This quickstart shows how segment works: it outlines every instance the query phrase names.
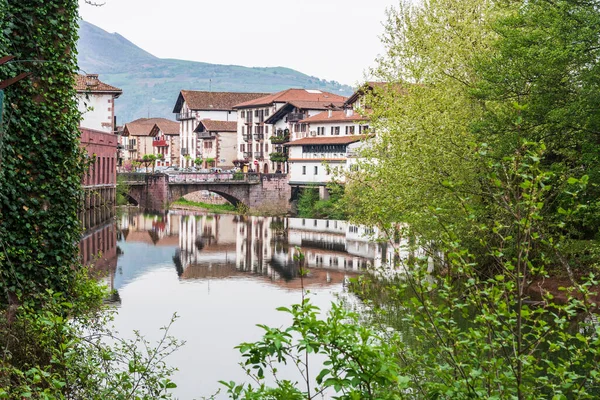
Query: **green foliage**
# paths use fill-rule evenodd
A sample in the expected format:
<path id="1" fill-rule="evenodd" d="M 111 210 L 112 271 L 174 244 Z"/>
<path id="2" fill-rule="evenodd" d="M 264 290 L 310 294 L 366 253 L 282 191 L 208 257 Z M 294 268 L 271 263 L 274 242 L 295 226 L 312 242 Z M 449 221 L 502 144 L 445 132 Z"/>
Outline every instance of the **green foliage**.
<path id="1" fill-rule="evenodd" d="M 242 364 L 247 374 L 255 381 L 256 385 L 246 385 L 233 382 L 222 382 L 227 388 L 228 395 L 233 399 L 309 399 L 317 397 L 323 393 L 331 395 L 335 392 L 334 399 L 404 399 L 403 392 L 407 386 L 408 380 L 402 376 L 395 354 L 395 348 L 388 339 L 374 330 L 359 323 L 358 315 L 347 311 L 344 306 L 335 303 L 325 319 L 320 317 L 320 310 L 306 298 L 299 304 L 293 305 L 289 308 L 282 307 L 277 310 L 290 314 L 293 322 L 286 328 L 274 328 L 263 325 L 257 325 L 264 331 L 262 339 L 252 343 L 244 343 L 237 347 L 240 351 L 244 360 Z M 297 365 L 302 382 L 279 379 L 277 372 L 281 364 Z M 318 357 L 325 359 L 323 366 L 315 377 L 309 375 L 309 361 Z M 269 376 L 275 382 L 275 387 L 269 387 L 265 381 Z"/>
<path id="2" fill-rule="evenodd" d="M 286 162 L 287 160 L 287 155 L 282 152 L 273 152 L 269 154 L 269 156 L 270 160 L 274 162 Z"/>
<path id="3" fill-rule="evenodd" d="M 345 202 L 343 198 L 344 188 L 340 184 L 330 183 L 327 188 L 329 192 L 329 200 L 319 200 L 319 189 L 314 187 L 304 188 L 299 197 L 298 202 L 298 216 L 306 218 L 310 218 L 333 219 L 344 220 L 348 218 L 348 214 L 344 206 Z"/>
<path id="4" fill-rule="evenodd" d="M 188 200 L 182 197 L 176 201 L 171 204 L 185 206 L 197 207 L 215 212 L 234 212 L 238 209 L 231 203 L 219 204 L 213 204 L 201 202 L 196 202 Z"/>
<path id="5" fill-rule="evenodd" d="M 472 229 L 471 234 L 479 239 L 481 249 L 472 253 L 461 236 L 464 228 L 438 219 L 440 226 L 438 240 L 433 244 L 418 240 L 407 249 L 413 253 L 420 249 L 425 256 L 405 259 L 401 266 L 406 273 L 390 282 L 360 280 L 353 289 L 365 299 L 375 299 L 372 323 L 395 327 L 403 341 L 396 343 L 403 373 L 410 378 L 410 390 L 420 394 L 419 398 L 461 398 L 536 399 L 597 398 L 600 393 L 600 382 L 597 366 L 600 355 L 594 304 L 590 297 L 599 283 L 593 274 L 572 281 L 572 288 L 563 290 L 566 299 L 557 302 L 552 293 L 544 292 L 535 302 L 529 289 L 543 281 L 536 277 L 547 277 L 547 268 L 553 261 L 550 255 L 561 251 L 562 239 L 549 235 L 543 216 L 544 208 L 552 189 L 547 184 L 554 176 L 542 170 L 544 147 L 526 143 L 519 154 L 489 166 L 491 172 L 485 177 L 491 189 L 489 207 L 499 207 L 507 218 L 480 224 L 467 207 L 457 213 Z M 490 274 L 481 274 L 481 262 L 491 263 Z M 577 213 L 579 208 L 574 202 L 565 213 Z M 581 186 L 571 190 L 571 198 L 585 188 Z M 573 185 L 580 184 L 588 179 L 571 179 Z M 432 210 L 431 218 L 438 218 L 437 210 Z M 431 262 L 435 266 L 430 276 Z M 482 260 L 482 251 L 488 260 Z"/>
<path id="6" fill-rule="evenodd" d="M 5 92 L 4 124 L 2 128 L 2 153 L 0 172 L 0 250 L 6 255 L 0 266 L 0 290 L 2 294 L 0 302 L 5 303 L 9 296 L 13 303 L 35 293 L 44 293 L 48 289 L 69 294 L 74 277 L 73 269 L 77 261 L 77 245 L 80 235 L 80 225 L 77 214 L 82 196 L 81 181 L 83 174 L 82 152 L 79 147 L 79 126 L 80 115 L 77 109 L 74 85 L 74 75 L 76 71 L 75 48 L 77 37 L 78 2 L 74 0 L 48 1 L 27 2 L 4 1 L 0 8 L 0 56 L 11 54 L 23 62 L 0 65 L 0 80 L 10 79 L 22 72 L 32 72 L 31 77 L 8 87 Z"/>
<path id="7" fill-rule="evenodd" d="M 121 176 L 117 176 L 116 195 L 116 204 L 120 206 L 122 205 L 126 205 L 129 203 L 128 199 L 129 189 L 129 185 L 127 185 L 125 178 Z"/>
<path id="8" fill-rule="evenodd" d="M 202 164 L 203 160 L 201 157 L 198 157 L 194 159 L 194 164 L 200 166 Z M 209 159 L 206 159 L 207 163 L 209 163 Z M 215 160 L 213 159 L 212 159 L 213 161 Z"/>
<path id="9" fill-rule="evenodd" d="M 244 180 L 245 176 L 243 172 L 239 171 L 237 171 L 233 173 L 232 179 L 235 180 Z"/>
<path id="10" fill-rule="evenodd" d="M 36 294 L 35 301 L 24 302 L 13 321 L 0 320 L 0 344 L 4 350 L 4 355 L 0 363 L 0 398 L 7 399 L 39 398 L 53 400 L 78 398 L 85 399 L 171 399 L 169 391 L 177 386 L 169 379 L 174 370 L 166 366 L 164 359 L 182 344 L 168 335 L 169 325 L 164 328 L 164 335 L 154 346 L 137 333 L 133 340 L 125 340 L 115 335 L 111 323 L 114 311 L 102 307 L 102 299 L 108 295 L 107 291 L 83 271 L 76 276 L 73 290 L 77 296 L 77 302 L 71 302 L 63 294 L 49 290 L 45 293 Z"/>

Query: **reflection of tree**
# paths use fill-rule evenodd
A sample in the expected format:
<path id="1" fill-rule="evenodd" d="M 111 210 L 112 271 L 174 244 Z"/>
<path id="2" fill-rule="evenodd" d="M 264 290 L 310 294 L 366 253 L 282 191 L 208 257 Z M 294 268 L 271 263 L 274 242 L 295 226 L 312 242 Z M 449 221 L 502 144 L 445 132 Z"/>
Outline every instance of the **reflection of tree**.
<path id="1" fill-rule="evenodd" d="M 178 277 L 181 277 L 184 271 L 181 259 L 181 252 L 179 248 L 177 248 L 173 257 L 173 262 L 175 266 Z"/>
<path id="2" fill-rule="evenodd" d="M 286 281 L 290 281 L 298 277 L 298 267 L 296 263 L 290 262 L 283 262 L 278 259 L 274 258 L 270 260 L 270 264 L 273 269 Z"/>
<path id="3" fill-rule="evenodd" d="M 197 237 L 194 243 L 195 243 L 196 248 L 198 251 L 202 251 L 205 246 L 205 243 L 202 237 Z"/>
<path id="4" fill-rule="evenodd" d="M 129 229 L 122 229 L 121 231 L 124 238 L 126 240 L 129 234 Z"/>
<path id="5" fill-rule="evenodd" d="M 117 256 L 123 255 L 124 253 L 120 246 L 117 246 L 116 250 Z"/>
<path id="6" fill-rule="evenodd" d="M 147 231 L 154 245 L 156 245 L 156 244 L 160 239 L 158 232 L 151 230 L 149 230 Z"/>

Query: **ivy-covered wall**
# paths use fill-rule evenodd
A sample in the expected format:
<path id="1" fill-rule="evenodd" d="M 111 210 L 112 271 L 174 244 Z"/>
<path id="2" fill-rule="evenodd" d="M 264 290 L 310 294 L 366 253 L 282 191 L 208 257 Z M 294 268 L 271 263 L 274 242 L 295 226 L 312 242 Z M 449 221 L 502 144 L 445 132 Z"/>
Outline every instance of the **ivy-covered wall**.
<path id="1" fill-rule="evenodd" d="M 13 54 L 18 61 L 0 66 L 0 80 L 11 78 L 22 72 L 31 72 L 32 76 L 5 89 L 4 120 L 2 128 L 0 170 L 0 252 L 4 254 L 0 259 L 0 271 L 1 303 L 50 288 L 61 292 L 69 289 L 77 259 L 77 245 L 81 236 L 77 212 L 81 196 L 81 175 L 83 171 L 79 146 L 79 115 L 75 98 L 74 77 L 76 70 L 76 51 L 78 4 L 76 0 L 0 0 L 0 57 Z"/>

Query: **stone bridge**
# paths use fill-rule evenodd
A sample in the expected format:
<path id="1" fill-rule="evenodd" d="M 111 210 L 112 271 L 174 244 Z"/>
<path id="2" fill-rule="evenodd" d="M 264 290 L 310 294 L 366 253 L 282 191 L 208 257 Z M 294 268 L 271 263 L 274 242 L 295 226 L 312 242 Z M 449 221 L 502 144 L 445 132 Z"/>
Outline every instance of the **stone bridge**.
<path id="1" fill-rule="evenodd" d="M 214 174 L 188 173 L 167 174 L 159 173 L 154 174 L 132 173 L 123 173 L 118 175 L 119 182 L 124 182 L 128 187 L 128 196 L 143 209 L 160 210 L 167 208 L 170 203 L 188 194 L 199 191 L 208 191 L 218 194 L 235 206 L 241 203 L 256 211 L 286 211 L 290 210 L 291 191 L 287 175 L 279 174 L 236 174 L 235 176 L 230 173 Z"/>

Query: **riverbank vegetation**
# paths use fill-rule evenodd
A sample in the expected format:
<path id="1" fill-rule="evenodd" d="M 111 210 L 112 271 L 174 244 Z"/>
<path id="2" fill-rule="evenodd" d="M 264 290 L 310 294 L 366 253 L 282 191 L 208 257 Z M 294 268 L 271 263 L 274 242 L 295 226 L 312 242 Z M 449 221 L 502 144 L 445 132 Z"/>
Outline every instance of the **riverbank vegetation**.
<path id="1" fill-rule="evenodd" d="M 213 212 L 217 213 L 222 212 L 233 213 L 238 211 L 238 209 L 230 203 L 218 204 L 214 204 L 201 202 L 197 202 L 188 200 L 183 197 L 172 203 L 172 205 L 187 207 L 196 208 Z"/>
<path id="2" fill-rule="evenodd" d="M 358 169 L 348 175 L 344 200 L 352 221 L 376 227 L 390 253 L 386 255 L 396 271 L 375 271 L 353 283 L 352 289 L 362 300 L 363 321 L 347 318 L 344 324 L 332 323 L 331 315 L 320 318 L 307 300 L 292 308 L 293 324 L 283 329 L 266 327 L 262 340 L 239 347 L 248 367 L 257 372 L 256 385 L 227 384 L 231 398 L 314 398 L 325 388 L 333 389 L 341 399 L 367 398 L 397 399 L 466 398 L 522 399 L 591 399 L 600 397 L 600 328 L 597 317 L 600 209 L 600 118 L 599 46 L 600 16 L 598 1 L 535 1 L 433 0 L 416 4 L 405 2 L 389 11 L 384 40 L 387 50 L 372 75 L 384 82 L 367 95 L 365 110 L 377 135 L 362 150 Z M 262 375 L 282 360 L 296 361 L 302 372 L 298 382 L 279 380 L 268 386 Z M 394 359 L 393 369 L 382 363 L 389 352 L 363 353 L 359 344 L 372 337 L 374 347 L 385 343 Z M 557 291 L 545 291 L 545 282 L 558 274 L 569 282 Z M 368 324 L 374 335 L 363 333 L 348 341 L 344 334 L 358 324 Z M 309 361 L 316 352 L 326 359 L 324 367 L 308 376 Z M 378 364 L 378 372 L 394 370 L 390 381 L 367 368 Z M 289 332 L 298 332 L 299 341 L 296 345 Z M 331 354 L 330 345 L 340 353 Z"/>
<path id="3" fill-rule="evenodd" d="M 89 276 L 79 261 L 78 246 L 81 236 L 81 225 L 77 215 L 83 202 L 82 179 L 87 167 L 84 154 L 79 145 L 81 115 L 78 110 L 75 89 L 78 2 L 74 0 L 51 0 L 24 2 L 0 0 L 0 58 L 11 54 L 17 60 L 0 65 L 0 81 L 9 82 L 12 78 L 29 74 L 26 78 L 7 87 L 4 92 L 3 114 L 0 120 L 0 353 L 0 399 L 151 399 L 170 398 L 169 392 L 175 385 L 169 378 L 173 370 L 164 364 L 164 358 L 181 344 L 167 335 L 155 345 L 151 345 L 138 335 L 131 341 L 120 339 L 111 329 L 111 311 L 102 303 L 108 292 L 97 282 L 98 276 Z"/>
<path id="4" fill-rule="evenodd" d="M 330 198 L 321 200 L 319 194 L 319 187 L 311 187 L 303 188 L 299 196 L 297 206 L 298 216 L 302 218 L 331 219 L 344 220 L 348 219 L 348 214 L 343 204 L 343 199 L 344 187 L 338 184 L 330 184 L 327 188 Z"/>

